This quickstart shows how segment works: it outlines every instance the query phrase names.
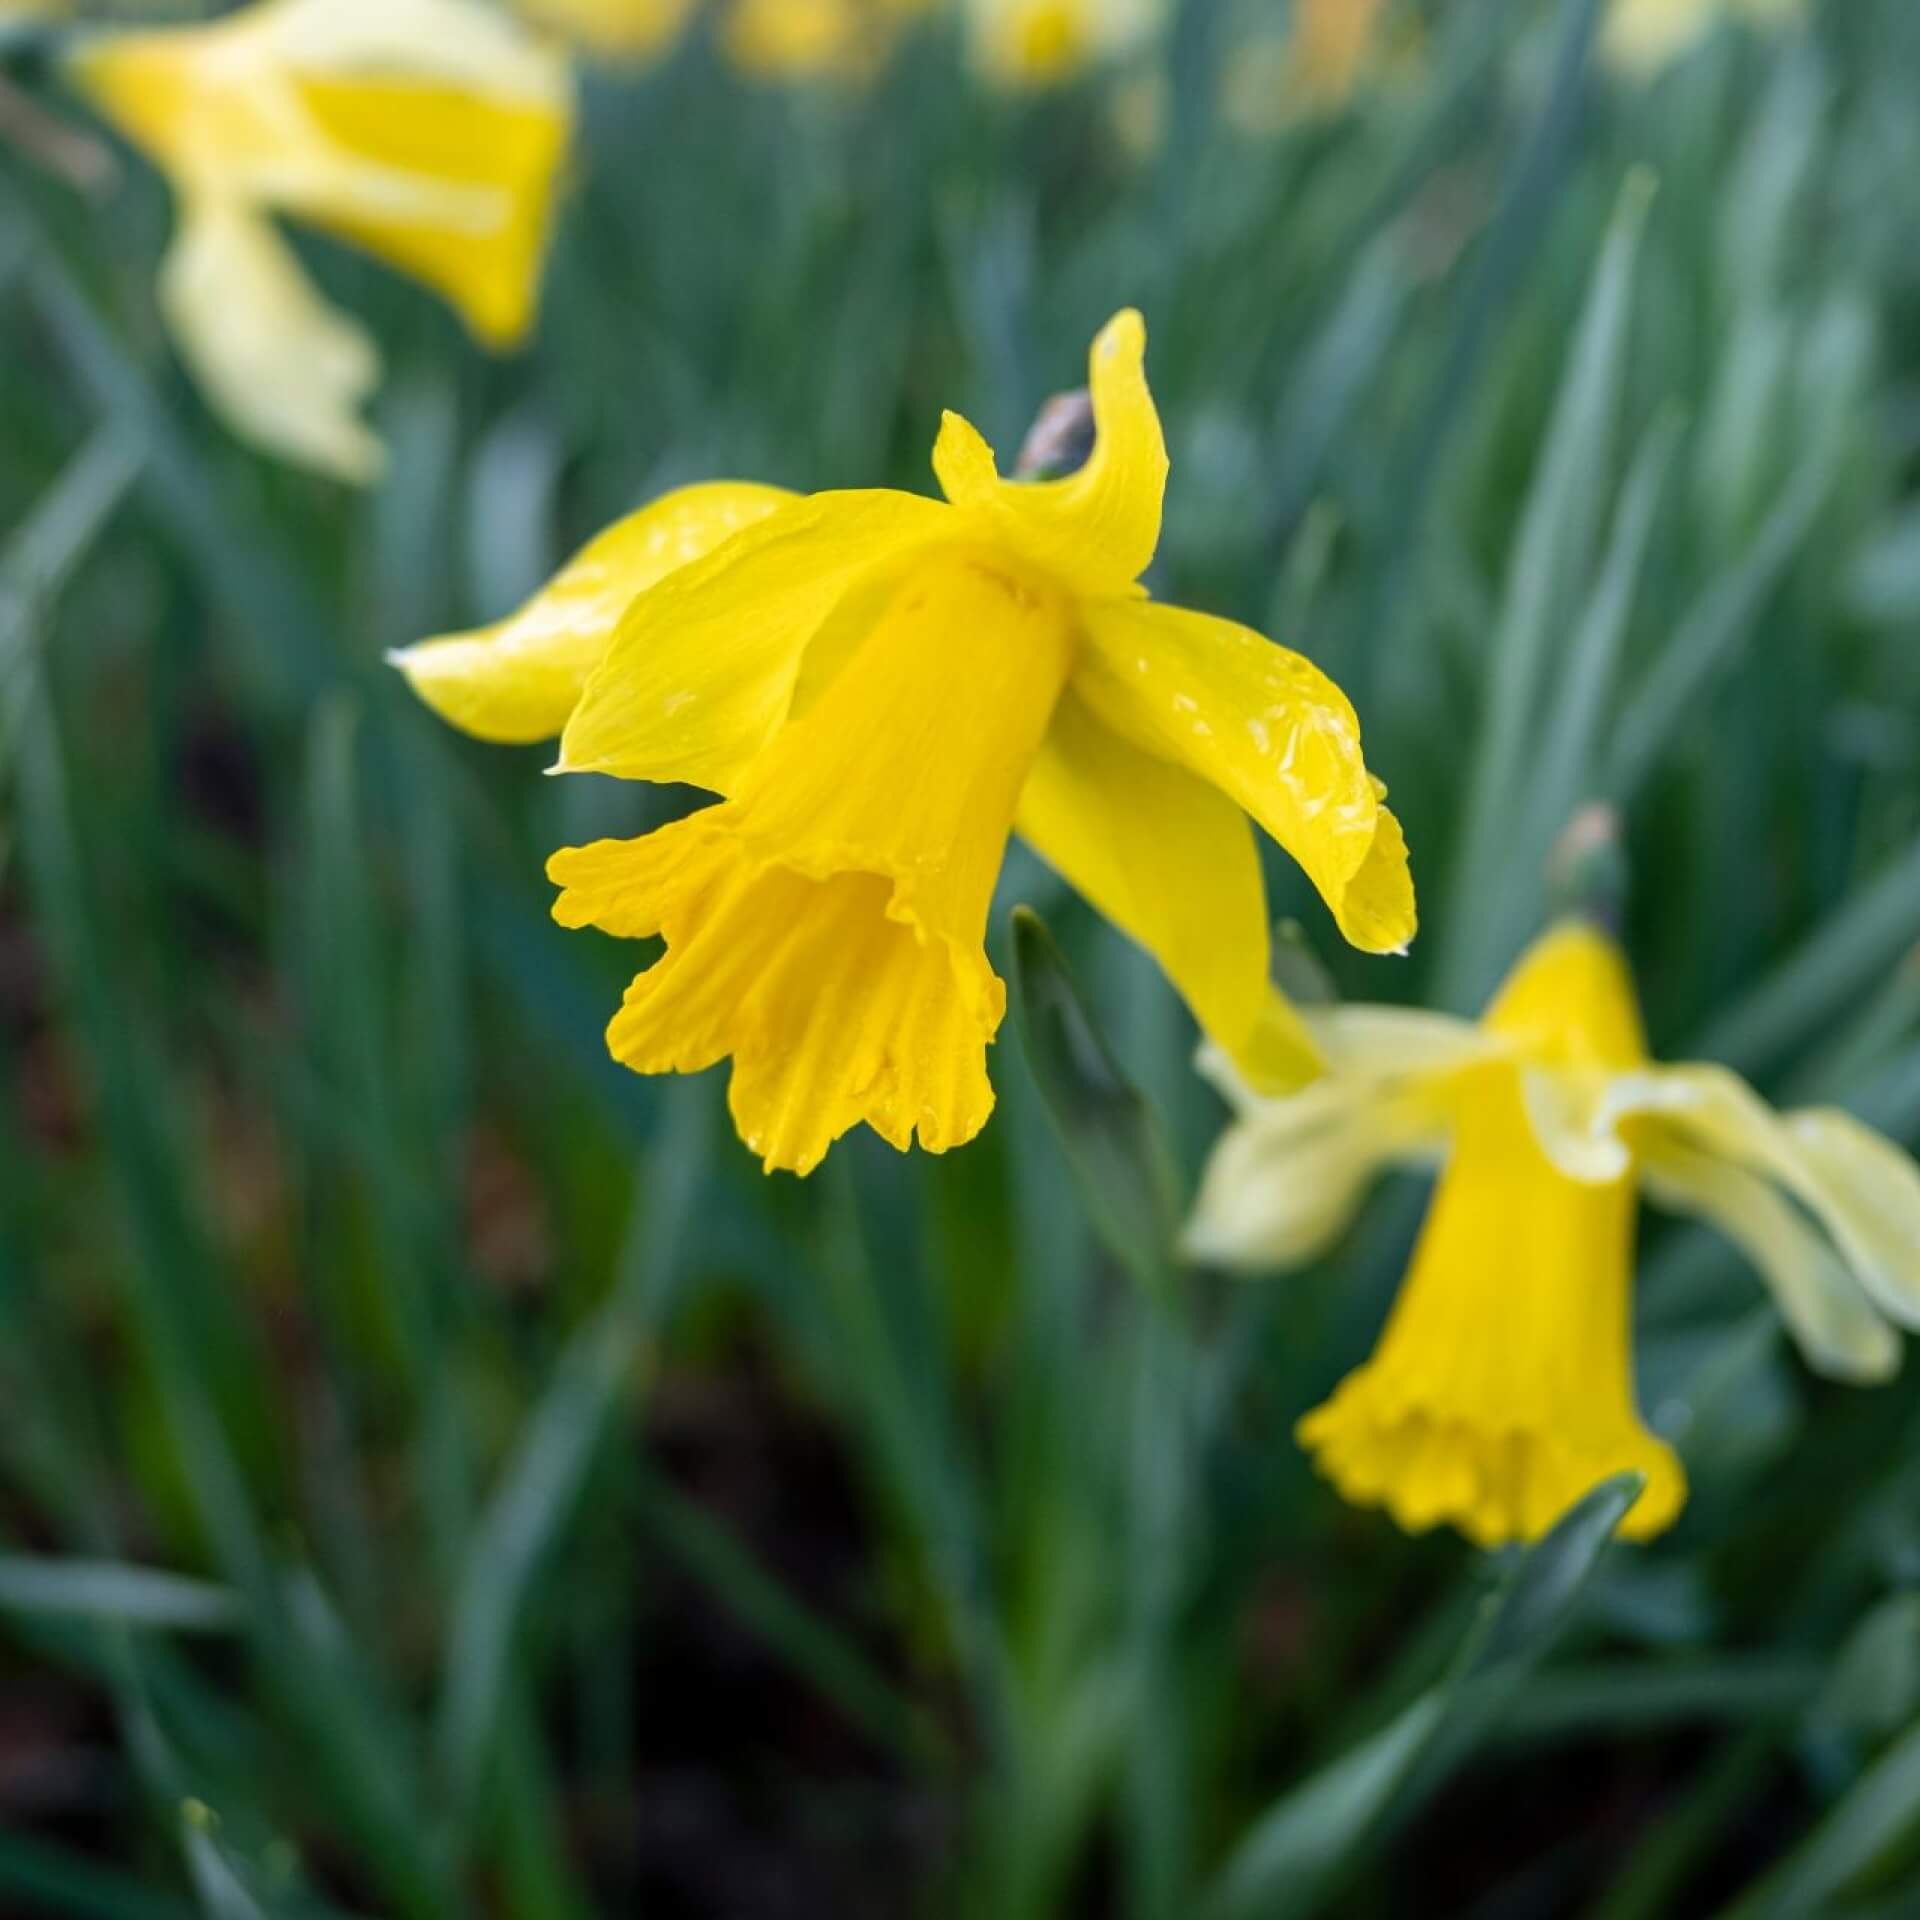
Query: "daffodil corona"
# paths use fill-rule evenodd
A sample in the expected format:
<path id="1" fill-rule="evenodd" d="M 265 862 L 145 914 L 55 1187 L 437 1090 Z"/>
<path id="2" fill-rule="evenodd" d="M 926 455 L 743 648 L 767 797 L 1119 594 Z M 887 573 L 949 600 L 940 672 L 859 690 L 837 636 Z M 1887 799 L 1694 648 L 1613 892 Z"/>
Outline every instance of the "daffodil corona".
<path id="1" fill-rule="evenodd" d="M 730 1056 L 735 1123 L 768 1167 L 809 1171 L 839 1136 L 863 1120 L 897 1146 L 944 1150 L 976 1135 L 994 1103 L 984 1061 L 1006 1001 L 982 949 L 989 905 L 1012 829 L 1160 960 L 1211 1036 L 1255 1085 L 1293 1086 L 1319 1068 L 1311 1039 L 1269 986 L 1268 918 L 1250 814 L 1303 865 L 1356 945 L 1390 952 L 1412 937 L 1415 910 L 1403 838 L 1363 760 L 1352 707 L 1309 662 L 1230 622 L 1150 603 L 1138 581 L 1157 547 L 1167 459 L 1145 375 L 1143 322 L 1125 312 L 1094 343 L 1090 372 L 1097 444 L 1080 472 L 1041 484 L 1008 483 L 973 427 L 948 414 L 933 459 L 947 501 L 883 491 L 786 498 L 728 485 L 668 497 L 607 534 L 501 628 L 424 644 L 397 657 L 424 698 L 454 722 L 494 738 L 536 738 L 564 724 L 558 769 L 706 786 L 723 801 L 645 837 L 560 852 L 551 865 L 562 923 L 666 940 L 666 956 L 636 979 L 608 1035 L 614 1055 L 643 1072 L 697 1070 Z"/>
<path id="2" fill-rule="evenodd" d="M 1448 1522 L 1484 1545 L 1536 1538 L 1589 1487 L 1616 1471 L 1638 1469 L 1647 1483 L 1622 1530 L 1641 1539 L 1668 1527 L 1685 1501 L 1685 1479 L 1674 1451 L 1645 1427 L 1636 1408 L 1629 1332 L 1637 1195 L 1715 1223 L 1758 1265 L 1811 1364 L 1844 1380 L 1880 1381 L 1897 1369 L 1900 1345 L 1888 1320 L 1920 1325 L 1920 1171 L 1903 1152 L 1841 1111 L 1774 1114 L 1731 1072 L 1705 1064 L 1663 1068 L 1648 1062 L 1632 983 L 1621 951 L 1597 929 L 1570 921 L 1549 932 L 1522 960 L 1479 1025 L 1389 1008 L 1354 1007 L 1307 1014 L 1330 1065 L 1326 1078 L 1278 1101 L 1251 1093 L 1217 1056 L 1211 1066 L 1239 1112 L 1212 1161 L 1187 1239 L 1194 1256 L 1240 1266 L 1295 1265 L 1325 1248 L 1353 1215 L 1371 1178 L 1387 1163 L 1445 1161 L 1413 1262 L 1376 1352 L 1298 1430 L 1320 1468 L 1352 1502 L 1383 1506 L 1410 1531 Z"/>
<path id="3" fill-rule="evenodd" d="M 89 34 L 74 45 L 70 69 L 83 92 L 167 174 L 179 202 L 179 227 L 161 274 L 161 305 L 182 353 L 211 400 L 240 434 L 281 455 L 355 481 L 373 477 L 383 452 L 358 410 L 378 378 L 378 352 L 364 330 L 321 298 L 269 216 L 284 212 L 362 248 L 437 290 L 490 348 L 515 345 L 531 325 L 558 170 L 573 123 L 571 84 L 565 55 L 474 0 L 266 0 L 202 25 Z"/>

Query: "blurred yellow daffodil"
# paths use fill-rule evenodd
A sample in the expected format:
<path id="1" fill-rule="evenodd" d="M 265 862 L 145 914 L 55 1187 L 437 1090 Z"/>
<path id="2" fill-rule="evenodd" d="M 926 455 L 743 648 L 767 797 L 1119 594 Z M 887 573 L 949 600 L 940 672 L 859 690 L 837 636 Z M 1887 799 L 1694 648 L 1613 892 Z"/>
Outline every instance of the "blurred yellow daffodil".
<path id="1" fill-rule="evenodd" d="M 969 48 L 979 70 L 993 84 L 1016 91 L 1045 89 L 1071 81 L 1093 68 L 1142 46 L 1163 26 L 1167 12 L 1166 0 L 966 0 L 965 16 Z"/>
<path id="2" fill-rule="evenodd" d="M 1245 132 L 1268 136 L 1309 117 L 1336 111 L 1345 105 L 1374 56 L 1385 0 L 1296 0 L 1285 32 L 1259 35 L 1237 51 L 1223 78 L 1223 106 L 1229 120 Z"/>
<path id="3" fill-rule="evenodd" d="M 1625 73 L 1649 76 L 1690 50 L 1722 19 L 1743 19 L 1764 27 L 1781 26 L 1801 15 L 1805 0 L 1612 0 L 1602 33 L 1601 48 L 1610 65 Z"/>
<path id="4" fill-rule="evenodd" d="M 378 377 L 378 353 L 363 329 L 323 299 L 269 217 L 283 212 L 349 241 L 419 279 L 447 299 L 486 346 L 511 347 L 531 326 L 558 170 L 572 128 L 572 87 L 564 55 L 474 0 L 264 0 L 202 26 L 91 34 L 73 48 L 71 70 L 86 95 L 166 173 L 178 199 L 178 231 L 161 273 L 161 304 L 184 357 L 217 407 L 240 434 L 282 455 L 356 481 L 377 472 L 382 450 L 358 411 Z"/>
<path id="5" fill-rule="evenodd" d="M 1217 1053 L 1209 1067 L 1239 1111 L 1212 1160 L 1187 1238 L 1193 1256 L 1236 1266 L 1285 1266 L 1308 1260 L 1335 1239 L 1384 1165 L 1443 1160 L 1443 1171 L 1408 1275 L 1375 1354 L 1299 1425 L 1300 1439 L 1345 1498 L 1386 1508 L 1409 1531 L 1448 1522 L 1484 1546 L 1535 1538 L 1598 1480 L 1632 1468 L 1647 1482 L 1622 1531 L 1643 1539 L 1669 1526 L 1685 1500 L 1685 1479 L 1674 1452 L 1643 1425 L 1636 1408 L 1631 1355 L 1631 1282 L 1637 1195 L 1715 1224 L 1756 1263 L 1811 1365 L 1848 1381 L 1881 1381 L 1897 1369 L 1901 1348 L 1889 1320 L 1920 1325 L 1920 1169 L 1894 1145 L 1837 1109 L 1775 1114 L 1732 1072 L 1713 1065 L 1658 1066 L 1648 1062 L 1633 984 L 1617 945 L 1592 927 L 1567 921 L 1526 954 L 1478 1025 L 1436 1015 L 1363 1005 L 1305 1013 L 1330 1065 L 1326 1077 L 1277 1101 L 1250 1092 Z"/>
<path id="6" fill-rule="evenodd" d="M 1295 1085 L 1320 1065 L 1310 1038 L 1269 986 L 1269 922 L 1250 814 L 1300 862 L 1357 946 L 1393 951 L 1412 937 L 1415 910 L 1403 838 L 1363 760 L 1351 705 L 1310 663 L 1234 623 L 1151 603 L 1138 583 L 1158 544 L 1167 455 L 1144 371 L 1145 328 L 1131 311 L 1106 327 L 1091 351 L 1094 452 L 1072 477 L 1025 485 L 1004 480 L 979 433 L 948 413 L 933 458 L 947 502 L 880 490 L 789 499 L 727 485 L 669 497 L 608 534 L 502 627 L 412 648 L 397 658 L 423 697 L 455 723 L 494 738 L 535 738 L 565 721 L 558 769 L 706 786 L 725 800 L 645 837 L 560 852 L 550 865 L 562 923 L 666 940 L 666 956 L 635 980 L 608 1034 L 613 1054 L 641 1072 L 695 1071 L 730 1056 L 735 1124 L 769 1169 L 811 1170 L 835 1139 L 863 1120 L 897 1146 L 944 1150 L 976 1135 L 994 1104 L 984 1062 L 1006 1000 L 982 948 L 988 910 L 1012 828 L 1109 917 L 1156 955 L 1211 1036 L 1255 1085 Z M 661 553 L 679 557 L 712 549 L 660 576 Z"/>
<path id="7" fill-rule="evenodd" d="M 671 50 L 692 18 L 700 0 L 516 0 L 522 14 L 608 59 L 637 63 L 657 58 Z"/>
<path id="8" fill-rule="evenodd" d="M 941 4 L 941 0 L 733 0 L 723 25 L 722 48 L 736 69 L 752 78 L 781 81 L 821 80 L 855 85 L 870 81 L 891 57 L 907 28 Z"/>

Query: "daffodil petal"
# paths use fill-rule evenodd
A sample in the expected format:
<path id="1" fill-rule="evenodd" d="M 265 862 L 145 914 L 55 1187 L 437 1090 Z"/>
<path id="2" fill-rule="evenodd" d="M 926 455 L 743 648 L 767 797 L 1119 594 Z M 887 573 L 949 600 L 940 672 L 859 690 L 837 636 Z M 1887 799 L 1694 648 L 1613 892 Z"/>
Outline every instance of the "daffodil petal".
<path id="1" fill-rule="evenodd" d="M 1537 1067 L 1521 1069 L 1522 1101 L 1537 1143 L 1565 1178 L 1589 1184 L 1608 1185 L 1629 1175 L 1634 1164 L 1633 1153 L 1618 1131 L 1606 1106 L 1612 1082 L 1604 1072 Z"/>
<path id="2" fill-rule="evenodd" d="M 1326 1250 L 1347 1227 L 1374 1179 L 1388 1165 L 1435 1156 L 1444 1144 L 1445 1128 L 1439 1108 L 1413 1094 L 1394 1095 L 1371 1082 L 1328 1076 L 1283 1099 L 1263 1101 L 1245 1111 L 1222 1136 L 1209 1161 L 1195 1206 L 1182 1235 L 1182 1250 L 1193 1260 L 1244 1270 L 1280 1269 L 1300 1265 Z"/>
<path id="3" fill-rule="evenodd" d="M 359 324 L 323 299 L 271 222 L 233 203 L 200 199 L 182 203 L 180 226 L 160 271 L 159 304 L 179 349 L 209 402 L 241 437 L 269 452 L 353 483 L 370 483 L 384 467 L 384 448 L 358 411 L 380 378 L 379 351 Z"/>
<path id="4" fill-rule="evenodd" d="M 1652 1067 L 1616 1078 L 1592 1109 L 1593 1132 L 1613 1132 L 1632 1121 L 1628 1142 L 1645 1159 L 1659 1158 L 1663 1133 L 1687 1148 L 1744 1166 L 1789 1193 L 1817 1220 L 1874 1304 L 1902 1325 L 1920 1326 L 1920 1170 L 1903 1151 L 1845 1113 L 1826 1108 L 1778 1115 L 1736 1074 L 1715 1064 Z"/>
<path id="5" fill-rule="evenodd" d="M 74 46 L 68 64 L 77 84 L 168 174 L 179 192 L 292 213 L 366 248 L 442 293 L 488 346 L 506 347 L 524 335 L 532 317 L 557 175 L 570 138 L 574 110 L 570 67 L 563 49 L 473 0 L 265 0 L 208 22 L 167 29 L 89 34 Z"/>
<path id="6" fill-rule="evenodd" d="M 1090 388 L 1096 426 L 1095 446 L 1086 464 L 1068 478 L 1024 485 L 999 478 L 992 453 L 976 430 L 957 414 L 946 414 L 934 455 L 934 469 L 950 502 L 989 521 L 993 531 L 1055 577 L 1083 591 L 1112 594 L 1139 578 L 1151 562 L 1159 538 L 1168 462 L 1163 432 L 1145 377 L 1146 326 L 1138 312 L 1120 313 L 1095 339 L 1090 356 Z"/>
<path id="7" fill-rule="evenodd" d="M 949 510 L 932 501 L 900 492 L 825 493 L 796 501 L 737 534 L 714 552 L 668 576 L 630 605 L 564 730 L 560 767 L 652 781 L 683 781 L 726 793 L 786 719 L 804 654 L 843 600 L 875 572 L 897 565 L 903 549 L 948 530 Z"/>
<path id="8" fill-rule="evenodd" d="M 1133 602 L 1109 602 L 1082 610 L 1084 646 L 1073 686 L 1097 717 L 1122 736 L 1208 780 L 1255 818 L 1299 863 L 1330 906 L 1347 940 L 1369 952 L 1398 951 L 1414 936 L 1416 915 L 1404 839 L 1363 759 L 1357 718 L 1338 687 L 1306 659 L 1235 623 L 1176 608 Z"/>
<path id="9" fill-rule="evenodd" d="M 1509 1053 L 1508 1043 L 1475 1022 L 1422 1009 L 1355 1003 L 1303 1009 L 1302 1016 L 1333 1073 L 1379 1081 L 1439 1077 Z"/>
<path id="10" fill-rule="evenodd" d="M 506 620 L 476 631 L 431 639 L 389 655 L 422 699 L 448 722 L 483 740 L 522 744 L 558 735 L 580 697 L 588 676 L 601 659 L 623 614 L 639 594 L 796 498 L 785 490 L 743 482 L 715 482 L 678 489 L 625 517 L 588 543 L 547 584 Z"/>
<path id="11" fill-rule="evenodd" d="M 1787 1326 L 1811 1365 L 1828 1376 L 1863 1383 L 1883 1381 L 1897 1373 L 1901 1358 L 1900 1340 L 1832 1249 L 1767 1181 L 1737 1163 L 1665 1138 L 1649 1148 L 1641 1165 L 1647 1194 L 1662 1207 L 1706 1220 L 1744 1253 L 1766 1280 Z"/>
<path id="12" fill-rule="evenodd" d="M 1909 1154 L 1844 1111 L 1827 1108 L 1794 1111 L 1782 1117 L 1787 1136 L 1811 1189 L 1825 1196 L 1821 1211 L 1887 1309 L 1907 1326 L 1920 1326 L 1920 1169 Z"/>
<path id="13" fill-rule="evenodd" d="M 1248 823 L 1231 801 L 1192 775 L 1117 738 L 1069 694 L 1062 699 L 1023 793 L 1016 824 L 1020 834 L 1096 908 L 1155 955 L 1204 1027 L 1253 1083 L 1273 1092 L 1299 1086 L 1319 1072 L 1319 1056 L 1305 1029 L 1284 1003 L 1271 1015 L 1270 940 L 1263 879 Z"/>

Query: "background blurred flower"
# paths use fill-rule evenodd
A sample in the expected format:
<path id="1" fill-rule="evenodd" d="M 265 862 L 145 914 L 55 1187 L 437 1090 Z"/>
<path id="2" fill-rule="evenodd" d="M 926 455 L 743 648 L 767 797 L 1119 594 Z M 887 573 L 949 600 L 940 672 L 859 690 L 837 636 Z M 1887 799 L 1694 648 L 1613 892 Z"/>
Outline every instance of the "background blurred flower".
<path id="1" fill-rule="evenodd" d="M 674 46 L 700 4 L 700 0 L 515 0 L 521 12 L 531 20 L 549 26 L 595 52 L 622 61 L 640 62 L 666 54 Z"/>
<path id="2" fill-rule="evenodd" d="M 934 12 L 945 0 L 730 0 L 722 32 L 722 48 L 737 69 L 753 78 L 776 80 L 825 80 L 853 84 L 870 81 L 893 53 L 902 33 L 915 21 Z"/>
<path id="3" fill-rule="evenodd" d="M 994 84 L 1014 90 L 1041 89 L 1065 83 L 1107 61 L 1136 50 L 1164 27 L 1167 11 L 1166 0 L 965 0 L 967 33 L 972 55 L 981 72 Z"/>
<path id="4" fill-rule="evenodd" d="M 1774 1115 L 1735 1075 L 1714 1066 L 1650 1066 L 1625 957 L 1597 929 L 1569 921 L 1548 932 L 1523 958 L 1478 1025 L 1369 1006 L 1307 1014 L 1330 1060 L 1328 1077 L 1288 1099 L 1261 1100 L 1216 1059 L 1213 1070 L 1239 1111 L 1211 1163 L 1187 1237 L 1194 1256 L 1240 1266 L 1291 1265 L 1320 1253 L 1346 1225 L 1382 1167 L 1444 1158 L 1444 1169 L 1411 1267 L 1377 1351 L 1298 1430 L 1319 1466 L 1350 1501 L 1384 1507 L 1412 1531 L 1449 1521 L 1486 1546 L 1537 1537 L 1602 1477 L 1633 1468 L 1648 1481 L 1623 1530 L 1643 1538 L 1669 1526 L 1684 1500 L 1685 1481 L 1672 1450 L 1642 1427 L 1633 1399 L 1630 1307 L 1636 1189 L 1720 1227 L 1759 1267 L 1810 1363 L 1844 1380 L 1882 1381 L 1898 1367 L 1899 1343 L 1885 1316 L 1920 1326 L 1920 1170 L 1893 1145 L 1838 1109 Z"/>
<path id="5" fill-rule="evenodd" d="M 206 25 L 89 35 L 72 49 L 71 73 L 92 102 L 162 168 L 180 201 L 179 230 L 161 274 L 163 308 L 184 355 L 231 426 L 263 447 L 352 480 L 377 472 L 380 449 L 357 411 L 378 376 L 378 352 L 355 324 L 330 309 L 266 216 L 284 211 L 365 249 L 427 284 L 454 305 L 478 340 L 497 349 L 518 344 L 532 324 L 559 168 L 572 131 L 572 91 L 564 57 L 470 0 L 268 0 Z"/>
<path id="6" fill-rule="evenodd" d="M 1602 33 L 1601 47 L 1608 60 L 1620 70 L 1644 76 L 1658 70 L 1690 49 L 1722 19 L 1743 19 L 1764 26 L 1780 26 L 1802 14 L 1806 0 L 1613 0 Z"/>

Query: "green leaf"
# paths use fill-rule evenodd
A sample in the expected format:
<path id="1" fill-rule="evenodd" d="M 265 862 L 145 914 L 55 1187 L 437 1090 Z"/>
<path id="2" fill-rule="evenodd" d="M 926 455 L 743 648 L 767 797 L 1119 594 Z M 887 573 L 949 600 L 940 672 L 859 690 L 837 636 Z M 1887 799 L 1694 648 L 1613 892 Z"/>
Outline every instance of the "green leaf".
<path id="1" fill-rule="evenodd" d="M 1401 1823 L 1492 1730 L 1572 1614 L 1606 1546 L 1642 1489 L 1641 1476 L 1625 1473 L 1596 1486 L 1524 1555 L 1482 1606 L 1445 1680 L 1418 1698 L 1388 1725 L 1276 1802 L 1235 1850 L 1203 1907 L 1208 1920 L 1289 1920 L 1315 1911 L 1357 1869 L 1390 1827 Z"/>
<path id="2" fill-rule="evenodd" d="M 636 1185 L 635 1224 L 612 1296 L 569 1343 L 472 1537 L 449 1633 L 438 1736 L 440 1759 L 464 1821 L 475 1815 L 512 1669 L 515 1644 L 530 1588 L 574 1515 L 591 1466 L 643 1344 L 658 1329 L 679 1280 L 695 1207 L 704 1178 L 710 1133 L 707 1088 L 699 1081 L 677 1085 L 663 1115 L 650 1183 Z"/>
<path id="3" fill-rule="evenodd" d="M 1523 815 L 1528 772 L 1536 763 L 1554 647 L 1573 622 L 1602 526 L 1625 373 L 1636 261 L 1653 187 L 1650 176 L 1636 172 L 1623 188 L 1590 289 L 1513 552 L 1500 614 L 1488 659 L 1484 723 L 1476 750 L 1463 830 L 1463 849 L 1441 975 L 1441 1003 L 1455 1007 L 1478 1001 L 1509 954 L 1504 950 L 1515 915 L 1512 889 L 1537 885 L 1537 876 L 1517 872 L 1504 851 L 1512 820 Z"/>
<path id="4" fill-rule="evenodd" d="M 1920 838 L 1916 840 L 1718 1017 L 1695 1044 L 1694 1052 L 1752 1074 L 1762 1073 L 1795 1051 L 1829 1019 L 1892 968 L 1920 935 Z"/>
<path id="5" fill-rule="evenodd" d="M 89 1860 L 19 1834 L 0 1834 L 0 1892 L 35 1903 L 34 1910 L 63 1916 L 65 1920 L 191 1920 L 192 1910 L 184 1900 L 148 1889 Z"/>
<path id="6" fill-rule="evenodd" d="M 1854 1889 L 1869 1891 L 1873 1881 L 1899 1867 L 1910 1867 L 1920 1835 L 1920 1726 L 1914 1727 L 1878 1759 L 1781 1866 L 1721 1913 L 1720 1920 L 1800 1920 L 1829 1911 L 1838 1898 Z"/>
<path id="7" fill-rule="evenodd" d="M 1179 1214 L 1178 1182 L 1171 1157 L 1146 1101 L 1123 1073 L 1044 921 L 1024 906 L 1013 915 L 1016 1022 L 1028 1063 L 1094 1228 L 1116 1260 L 1145 1285 L 1160 1287 L 1171 1269 Z"/>
<path id="8" fill-rule="evenodd" d="M 1699 715 L 1701 698 L 1712 679 L 1746 640 L 1826 500 L 1835 480 L 1830 463 L 1813 460 L 1800 467 L 1741 558 L 1705 590 L 1638 686 L 1613 729 L 1604 784 L 1607 796 L 1621 807 L 1631 802 L 1686 724 Z"/>
<path id="9" fill-rule="evenodd" d="M 1893 1595 L 1869 1612 L 1849 1637 L 1809 1717 L 1810 1729 L 1819 1733 L 1869 1741 L 1888 1739 L 1920 1714 L 1920 1595 L 1905 1593 Z"/>
<path id="10" fill-rule="evenodd" d="M 244 1622 L 241 1598 L 228 1589 L 182 1576 L 119 1563 L 0 1555 L 0 1610 L 68 1615 L 137 1627 L 193 1633 L 231 1631 Z"/>

